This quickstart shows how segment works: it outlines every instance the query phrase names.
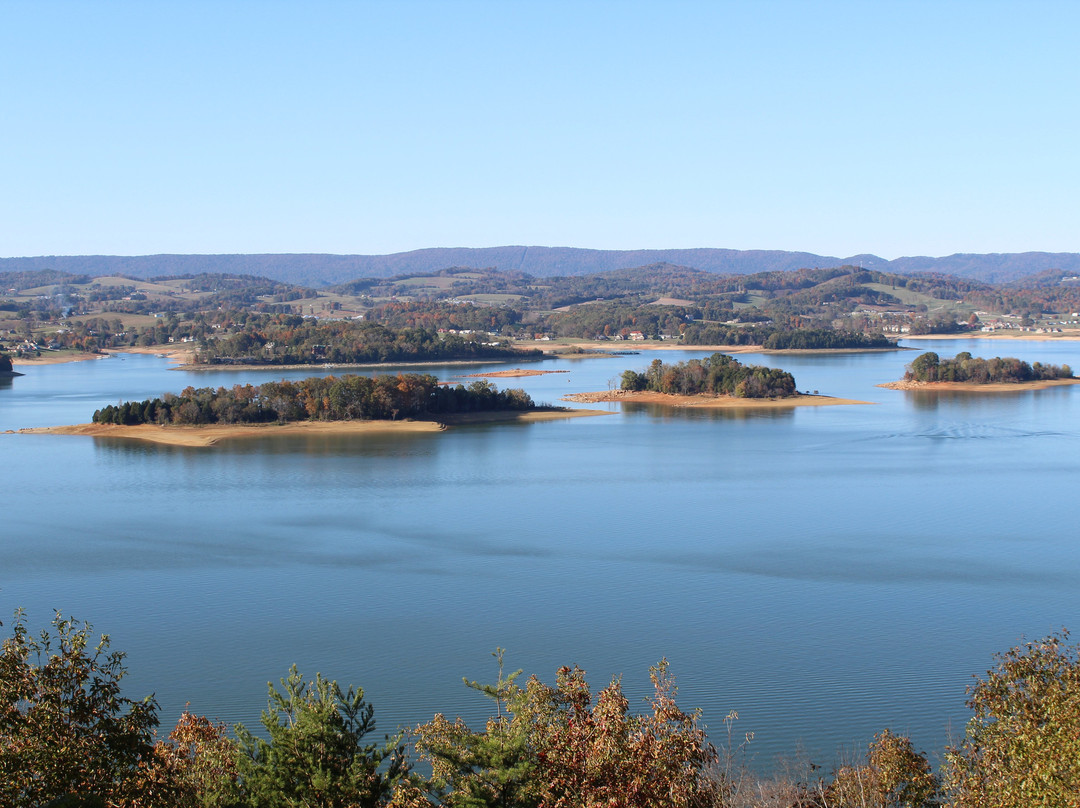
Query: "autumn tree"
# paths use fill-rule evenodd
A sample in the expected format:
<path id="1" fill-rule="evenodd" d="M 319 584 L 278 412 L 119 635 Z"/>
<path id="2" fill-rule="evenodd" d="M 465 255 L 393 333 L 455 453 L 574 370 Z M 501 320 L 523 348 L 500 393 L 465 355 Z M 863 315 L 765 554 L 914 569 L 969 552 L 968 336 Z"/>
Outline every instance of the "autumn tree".
<path id="1" fill-rule="evenodd" d="M 974 712 L 961 745 L 947 752 L 946 784 L 951 808 L 1076 808 L 1080 805 L 1080 647 L 1067 644 L 1067 631 L 1038 641 L 1025 643 L 998 656 L 997 665 L 969 689 L 968 705 Z"/>
<path id="2" fill-rule="evenodd" d="M 675 703 L 676 688 L 664 661 L 650 671 L 655 692 L 645 715 L 632 715 L 618 677 L 594 698 L 581 668 L 561 667 L 554 686 L 545 685 L 533 676 L 522 689 L 514 682 L 520 672 L 499 679 L 493 687 L 467 683 L 494 699 L 499 711 L 482 734 L 471 731 L 460 719 L 451 723 L 441 715 L 417 729 L 417 751 L 433 765 L 439 797 L 448 806 L 537 806 L 541 808 L 598 808 L 602 806 L 650 808 L 690 806 L 709 792 L 710 782 L 704 771 L 715 759 L 715 752 L 707 741 L 697 713 L 685 713 Z"/>
<path id="3" fill-rule="evenodd" d="M 152 729 L 159 723 L 153 696 L 135 702 L 121 695 L 120 683 L 126 672 L 123 653 L 109 650 L 109 636 L 103 635 L 92 645 L 92 626 L 55 614 L 51 629 L 32 636 L 21 611 L 16 613 L 12 636 L 5 639 L 0 654 L 0 806 L 35 806 L 66 798 L 70 804 L 129 806 L 142 789 L 144 769 L 154 764 Z"/>
<path id="4" fill-rule="evenodd" d="M 716 353 L 704 359 L 694 359 L 666 366 L 660 359 L 653 360 L 643 374 L 628 370 L 621 376 L 621 389 L 629 391 L 645 390 L 667 394 L 690 395 L 705 394 L 734 395 L 740 397 L 779 397 L 795 395 L 796 389 L 794 377 L 785 371 L 761 366 L 745 366 L 726 354 Z"/>
<path id="5" fill-rule="evenodd" d="M 165 803 L 171 808 L 238 808 L 242 803 L 242 790 L 239 778 L 238 760 L 239 746 L 229 735 L 224 724 L 214 722 L 185 710 L 167 739 L 158 741 L 154 746 L 152 763 L 146 767 L 140 778 L 139 795 L 127 808 L 154 808 Z"/>
<path id="6" fill-rule="evenodd" d="M 560 668 L 554 688 L 543 684 L 533 677 L 526 688 L 526 703 L 530 711 L 544 808 L 597 808 L 614 805 L 630 808 L 683 808 L 693 805 L 707 793 L 709 783 L 703 772 L 717 758 L 700 725 L 700 713 L 686 713 L 675 704 L 676 688 L 665 659 L 649 671 L 654 691 L 647 713 L 633 716 L 617 677 L 593 699 L 583 671 L 575 666 Z"/>
<path id="7" fill-rule="evenodd" d="M 887 729 L 875 737 L 869 746 L 864 764 L 840 767 L 827 792 L 828 805 L 837 808 L 933 808 L 938 805 L 939 784 L 925 756 L 915 751 L 909 738 L 895 734 Z"/>
<path id="8" fill-rule="evenodd" d="M 909 372 L 912 378 L 923 381 L 933 381 L 937 380 L 937 371 L 940 359 L 937 353 L 933 352 L 925 352 L 916 358 L 909 366 Z"/>

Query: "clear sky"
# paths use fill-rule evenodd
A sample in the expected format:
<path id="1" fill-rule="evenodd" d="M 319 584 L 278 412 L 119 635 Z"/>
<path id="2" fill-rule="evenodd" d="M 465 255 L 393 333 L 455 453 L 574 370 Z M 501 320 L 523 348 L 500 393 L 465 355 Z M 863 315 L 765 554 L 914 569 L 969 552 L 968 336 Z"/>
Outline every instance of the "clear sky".
<path id="1" fill-rule="evenodd" d="M 961 252 L 1080 251 L 1080 2 L 874 2 L 495 1 L 303 2 L 216 0 L 212 2 L 0 0 L 0 255 L 319 252 L 379 254 L 435 246 L 543 245 L 615 249 L 694 247 L 803 250 L 842 257 L 867 252 L 887 257 Z"/>

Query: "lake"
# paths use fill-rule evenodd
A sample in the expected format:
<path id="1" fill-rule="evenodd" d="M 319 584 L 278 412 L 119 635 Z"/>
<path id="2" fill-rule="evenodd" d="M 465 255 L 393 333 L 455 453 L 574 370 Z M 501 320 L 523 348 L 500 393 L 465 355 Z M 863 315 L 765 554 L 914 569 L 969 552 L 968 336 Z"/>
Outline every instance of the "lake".
<path id="1" fill-rule="evenodd" d="M 227 723 L 257 724 L 269 681 L 284 677 L 290 665 L 363 687 L 384 732 L 430 719 L 436 711 L 481 723 L 488 708 L 460 679 L 494 680 L 493 649 L 505 647 L 507 664 L 551 682 L 559 665 L 579 664 L 596 691 L 619 673 L 633 705 L 649 693 L 648 667 L 666 656 L 677 679 L 681 706 L 702 708 L 714 741 L 723 742 L 723 716 L 738 710 L 737 734 L 754 731 L 750 752 L 758 766 L 803 747 L 815 762 L 830 764 L 889 726 L 935 757 L 966 722 L 965 687 L 993 664 L 993 653 L 1080 622 L 1080 555 L 1072 490 L 1080 463 L 1080 391 L 1075 386 L 1006 394 L 945 395 L 884 390 L 873 385 L 898 379 L 916 351 L 866 354 L 740 355 L 740 361 L 781 367 L 794 373 L 799 389 L 874 402 L 870 405 L 711 412 L 609 404 L 612 415 L 537 423 L 468 426 L 431 434 L 259 438 L 194 449 L 74 436 L 0 435 L 6 492 L 0 540 L 0 621 L 25 606 L 33 626 L 46 625 L 54 609 L 90 622 L 128 656 L 127 695 L 157 694 L 166 731 L 184 706 Z M 0 429 L 87 422 L 97 407 L 184 388 L 305 377 L 307 372 L 257 371 L 181 372 L 154 356 L 125 357 L 35 368 L 0 387 Z M 496 381 L 553 404 L 567 392 L 607 389 L 625 369 L 706 355 L 699 351 L 667 351 L 628 356 L 553 360 L 541 366 L 570 372 Z M 1080 367 L 1080 342 L 944 340 L 911 343 L 948 357 L 961 350 Z M 448 380 L 477 368 L 434 366 L 424 369 Z"/>

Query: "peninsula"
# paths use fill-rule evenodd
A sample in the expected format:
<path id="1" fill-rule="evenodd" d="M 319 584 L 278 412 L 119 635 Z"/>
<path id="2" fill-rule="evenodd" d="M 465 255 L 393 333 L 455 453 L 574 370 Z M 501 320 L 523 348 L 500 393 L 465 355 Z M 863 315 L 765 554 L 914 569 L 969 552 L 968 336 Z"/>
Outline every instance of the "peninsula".
<path id="1" fill-rule="evenodd" d="M 11 359 L 5 355 L 0 355 L 0 378 L 10 378 L 23 375 L 25 374 L 14 371 Z"/>

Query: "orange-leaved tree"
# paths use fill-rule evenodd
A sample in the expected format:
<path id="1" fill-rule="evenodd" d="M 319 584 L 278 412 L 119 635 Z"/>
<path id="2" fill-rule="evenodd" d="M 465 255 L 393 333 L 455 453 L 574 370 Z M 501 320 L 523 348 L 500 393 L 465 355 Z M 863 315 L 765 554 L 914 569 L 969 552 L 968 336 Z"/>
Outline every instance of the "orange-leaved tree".
<path id="1" fill-rule="evenodd" d="M 523 689 L 514 682 L 521 671 L 503 678 L 499 649 L 500 675 L 495 686 L 466 683 L 495 699 L 498 711 L 483 732 L 472 732 L 460 719 L 451 723 L 441 715 L 417 729 L 417 752 L 434 767 L 434 797 L 451 806 L 535 806 L 539 808 L 597 808 L 616 805 L 626 808 L 679 808 L 692 805 L 709 791 L 711 784 L 706 769 L 717 757 L 707 740 L 698 713 L 685 713 L 675 703 L 676 687 L 665 660 L 651 670 L 654 694 L 644 715 L 632 714 L 617 677 L 594 698 L 581 668 L 567 666 L 558 670 L 555 686 L 546 685 L 533 676 Z"/>

